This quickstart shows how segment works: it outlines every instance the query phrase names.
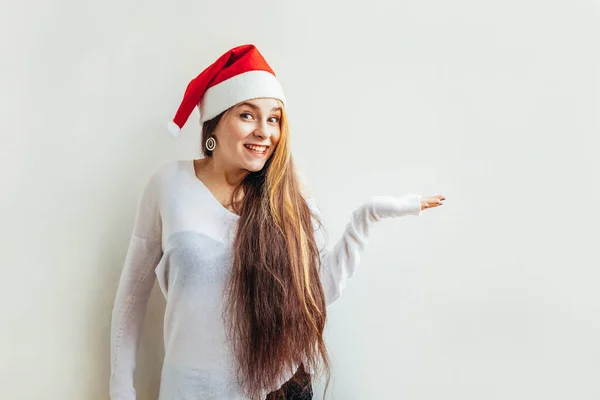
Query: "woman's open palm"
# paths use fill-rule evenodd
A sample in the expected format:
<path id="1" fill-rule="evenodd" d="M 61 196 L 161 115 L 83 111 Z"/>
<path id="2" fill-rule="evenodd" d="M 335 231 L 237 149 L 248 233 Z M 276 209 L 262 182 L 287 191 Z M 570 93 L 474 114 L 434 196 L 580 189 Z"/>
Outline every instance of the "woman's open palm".
<path id="1" fill-rule="evenodd" d="M 445 196 L 444 196 L 440 194 L 432 197 L 423 197 L 421 200 L 421 210 L 429 209 L 443 205 L 443 200 L 445 200 Z"/>

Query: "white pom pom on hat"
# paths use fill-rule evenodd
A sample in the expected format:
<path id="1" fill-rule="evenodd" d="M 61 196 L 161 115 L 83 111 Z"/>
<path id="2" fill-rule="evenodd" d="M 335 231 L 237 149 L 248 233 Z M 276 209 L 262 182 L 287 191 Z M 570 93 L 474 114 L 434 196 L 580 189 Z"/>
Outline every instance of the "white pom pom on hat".
<path id="1" fill-rule="evenodd" d="M 202 123 L 215 117 L 229 108 L 243 101 L 255 98 L 277 98 L 285 105 L 286 100 L 281 86 L 273 71 L 257 48 L 252 43 L 231 48 L 189 83 L 178 109 L 172 121 L 168 123 L 168 131 L 174 138 L 178 138 L 184 125 L 193 111 L 197 107 L 200 114 L 200 122 Z"/>
<path id="2" fill-rule="evenodd" d="M 169 133 L 175 138 L 177 138 L 180 136 L 181 132 L 181 128 L 178 126 L 172 121 L 168 123 L 168 129 Z"/>

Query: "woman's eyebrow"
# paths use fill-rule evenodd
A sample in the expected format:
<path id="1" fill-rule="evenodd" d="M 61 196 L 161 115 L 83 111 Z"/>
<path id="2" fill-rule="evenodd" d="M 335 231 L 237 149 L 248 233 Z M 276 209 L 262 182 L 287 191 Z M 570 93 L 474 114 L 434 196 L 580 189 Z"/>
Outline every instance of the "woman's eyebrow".
<path id="1" fill-rule="evenodd" d="M 239 104 L 239 107 L 246 106 L 248 106 L 256 110 L 259 108 L 255 105 L 251 103 L 247 102 L 242 102 L 244 103 Z"/>
<path id="2" fill-rule="evenodd" d="M 259 110 L 259 107 L 251 103 L 247 102 L 242 102 L 244 103 L 239 104 L 239 108 L 240 107 L 245 105 L 250 107 L 255 110 Z M 273 107 L 271 111 L 281 111 L 281 107 L 275 106 L 277 107 Z"/>

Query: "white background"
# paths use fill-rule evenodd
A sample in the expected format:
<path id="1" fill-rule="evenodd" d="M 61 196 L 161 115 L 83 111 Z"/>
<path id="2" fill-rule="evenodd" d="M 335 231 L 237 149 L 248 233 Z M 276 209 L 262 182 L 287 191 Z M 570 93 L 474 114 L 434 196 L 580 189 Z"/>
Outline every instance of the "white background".
<path id="1" fill-rule="evenodd" d="M 189 81 L 227 49 L 243 43 L 255 43 L 277 73 L 288 98 L 294 157 L 317 198 L 332 240 L 338 239 L 353 211 L 370 195 L 445 194 L 446 204 L 417 216 L 383 221 L 373 229 L 359 269 L 330 311 L 326 337 L 334 367 L 329 399 L 491 400 L 496 399 L 598 399 L 600 395 L 599 244 L 600 10 L 599 1 L 382 1 L 175 1 L 88 0 L 3 2 L 0 14 L 0 164 L 2 220 L 0 262 L 2 270 L 0 350 L 0 399 L 96 400 L 108 398 L 110 314 L 133 223 L 137 198 L 150 170 L 164 159 L 199 157 L 199 128 L 194 114 L 176 141 L 165 130 Z M 141 344 L 136 379 L 139 400 L 156 399 L 162 358 L 162 316 L 165 302 L 155 286 Z M 315 381 L 318 399 L 323 385 Z"/>

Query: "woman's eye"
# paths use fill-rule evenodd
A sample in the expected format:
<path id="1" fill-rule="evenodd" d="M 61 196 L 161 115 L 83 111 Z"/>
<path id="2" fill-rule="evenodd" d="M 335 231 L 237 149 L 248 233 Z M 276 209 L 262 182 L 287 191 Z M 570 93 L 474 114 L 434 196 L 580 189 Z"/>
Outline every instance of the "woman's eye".
<path id="1" fill-rule="evenodd" d="M 248 120 L 252 119 L 252 114 L 247 112 L 245 112 L 240 114 L 240 118 Z M 279 118 L 277 117 L 271 117 L 270 119 L 269 117 L 269 122 L 273 123 L 277 123 L 279 120 Z"/>

